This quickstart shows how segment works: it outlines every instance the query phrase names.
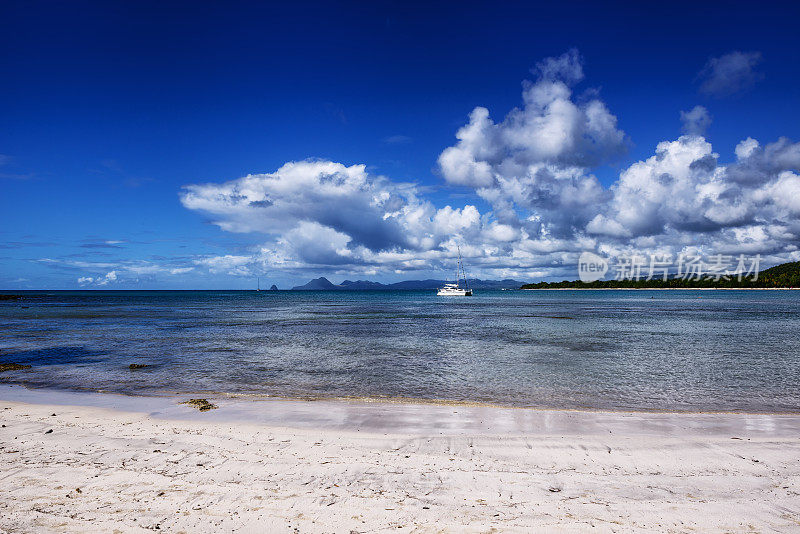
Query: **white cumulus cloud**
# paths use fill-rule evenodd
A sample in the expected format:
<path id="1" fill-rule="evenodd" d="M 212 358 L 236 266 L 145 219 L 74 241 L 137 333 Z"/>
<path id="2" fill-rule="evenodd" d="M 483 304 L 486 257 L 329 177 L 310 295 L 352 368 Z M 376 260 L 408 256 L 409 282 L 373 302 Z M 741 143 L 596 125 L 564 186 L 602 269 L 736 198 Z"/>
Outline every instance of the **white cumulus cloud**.
<path id="1" fill-rule="evenodd" d="M 366 274 L 449 268 L 459 246 L 476 275 L 529 277 L 571 271 L 578 254 L 585 249 L 611 255 L 633 250 L 669 254 L 700 250 L 723 253 L 760 253 L 776 260 L 800 258 L 800 145 L 784 138 L 763 145 L 747 136 L 734 149 L 736 160 L 724 163 L 704 134 L 712 118 L 702 105 L 680 113 L 685 135 L 658 143 L 653 154 L 622 169 L 608 188 L 593 175 L 598 167 L 615 159 L 626 150 L 627 139 L 609 108 L 592 92 L 576 95 L 575 86 L 584 78 L 580 55 L 575 50 L 537 63 L 535 80 L 524 84 L 521 104 L 495 123 L 486 107 L 475 107 L 456 135 L 456 143 L 442 151 L 437 161 L 445 184 L 469 189 L 475 198 L 461 205 L 436 206 L 422 187 L 369 173 L 365 164 L 350 165 L 324 160 L 291 161 L 274 171 L 216 183 L 188 185 L 180 195 L 183 206 L 203 213 L 224 231 L 262 233 L 264 243 L 245 254 L 198 257 L 193 264 L 210 272 L 246 276 L 272 269 L 300 272 Z M 725 75 L 729 86 L 745 84 L 759 57 L 746 55 L 712 59 L 703 78 L 713 88 Z M 489 207 L 479 211 L 475 196 Z"/>
<path id="2" fill-rule="evenodd" d="M 696 135 L 701 136 L 705 134 L 706 130 L 711 123 L 711 116 L 706 108 L 698 105 L 693 108 L 689 111 L 681 111 L 680 114 L 681 121 L 683 125 L 683 133 L 690 135 Z"/>

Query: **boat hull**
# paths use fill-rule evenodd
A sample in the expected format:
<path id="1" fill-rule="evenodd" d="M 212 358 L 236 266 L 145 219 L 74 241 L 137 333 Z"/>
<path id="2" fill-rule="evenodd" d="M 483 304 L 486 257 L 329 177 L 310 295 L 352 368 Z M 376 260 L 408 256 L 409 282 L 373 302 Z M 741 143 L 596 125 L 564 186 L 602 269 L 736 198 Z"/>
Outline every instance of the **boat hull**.
<path id="1" fill-rule="evenodd" d="M 441 289 L 437 291 L 437 296 L 472 296 L 472 289 Z"/>

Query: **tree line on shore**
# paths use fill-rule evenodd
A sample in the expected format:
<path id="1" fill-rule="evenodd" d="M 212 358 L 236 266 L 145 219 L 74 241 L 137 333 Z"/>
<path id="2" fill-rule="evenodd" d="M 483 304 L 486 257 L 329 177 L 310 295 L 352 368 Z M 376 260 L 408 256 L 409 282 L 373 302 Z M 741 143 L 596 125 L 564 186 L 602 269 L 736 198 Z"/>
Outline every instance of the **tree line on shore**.
<path id="1" fill-rule="evenodd" d="M 697 279 L 688 279 L 673 277 L 666 280 L 660 279 L 652 279 L 600 280 L 586 283 L 579 280 L 554 282 L 541 282 L 522 285 L 520 289 L 570 289 L 574 288 L 589 289 L 698 289 L 709 288 L 732 289 L 767 288 L 800 288 L 800 261 L 782 264 L 759 272 L 757 276 L 742 277 L 741 281 L 734 276 L 717 279 L 707 275 Z"/>

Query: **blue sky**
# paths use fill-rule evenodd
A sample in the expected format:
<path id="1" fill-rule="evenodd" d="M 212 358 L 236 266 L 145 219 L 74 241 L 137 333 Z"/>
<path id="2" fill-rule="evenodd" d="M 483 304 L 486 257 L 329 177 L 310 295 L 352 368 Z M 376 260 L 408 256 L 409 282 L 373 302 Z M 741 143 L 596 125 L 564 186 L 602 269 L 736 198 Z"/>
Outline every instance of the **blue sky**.
<path id="1" fill-rule="evenodd" d="M 677 252 L 694 245 L 707 252 L 759 252 L 774 261 L 797 259 L 798 211 L 793 203 L 800 137 L 798 8 L 746 3 L 645 5 L 577 3 L 545 6 L 523 3 L 307 3 L 11 2 L 0 5 L 0 288 L 247 288 L 259 277 L 283 288 L 323 274 L 334 280 L 365 278 L 388 281 L 435 276 L 450 264 L 455 245 L 462 244 L 473 273 L 484 277 L 559 278 L 578 250 L 590 249 L 609 254 L 630 249 Z M 598 101 L 614 120 L 588 148 L 580 143 L 544 151 L 540 128 L 553 102 L 523 104 L 523 90 L 562 87 L 570 92 L 554 100 L 575 107 L 579 141 Z M 686 155 L 686 168 L 714 153 L 715 166 L 705 174 L 649 165 L 652 176 L 676 176 L 670 190 L 619 177 L 654 156 L 661 142 L 674 142 L 661 153 Z M 455 138 L 476 107 L 487 108 L 493 124 L 470 146 Z M 328 173 L 348 175 L 327 197 L 277 185 L 306 180 L 312 191 Z M 471 165 L 487 165 L 489 178 L 439 160 L 449 147 Z M 515 106 L 529 114 L 524 126 L 500 125 Z M 309 161 L 297 173 L 274 174 L 287 163 Z M 740 158 L 734 150 L 747 137 L 759 141 L 755 152 L 743 144 Z M 247 187 L 230 181 L 259 174 Z M 564 59 L 546 75 L 547 58 Z M 680 115 L 702 106 L 685 125 Z M 701 199 L 698 190 L 725 188 Z M 685 202 L 660 203 L 659 194 Z M 575 190 L 589 191 L 576 206 Z"/>

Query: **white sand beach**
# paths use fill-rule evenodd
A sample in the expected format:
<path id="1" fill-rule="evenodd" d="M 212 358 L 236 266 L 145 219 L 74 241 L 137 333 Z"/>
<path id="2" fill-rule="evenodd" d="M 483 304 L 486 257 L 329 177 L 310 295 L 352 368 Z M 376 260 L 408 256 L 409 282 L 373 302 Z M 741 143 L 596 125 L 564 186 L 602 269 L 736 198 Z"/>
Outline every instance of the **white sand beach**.
<path id="1" fill-rule="evenodd" d="M 4 386 L 0 392 L 0 530 L 7 532 L 340 532 L 490 532 L 494 531 L 599 532 L 657 531 L 662 532 L 800 532 L 800 415 L 664 414 L 550 411 L 460 406 L 357 402 L 212 399 L 220 409 L 200 413 L 172 398 L 131 398 L 112 395 L 55 393 Z"/>

